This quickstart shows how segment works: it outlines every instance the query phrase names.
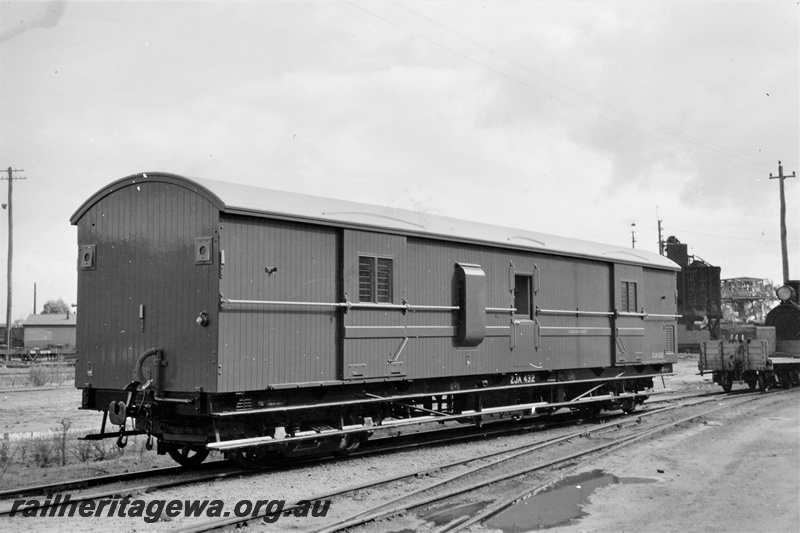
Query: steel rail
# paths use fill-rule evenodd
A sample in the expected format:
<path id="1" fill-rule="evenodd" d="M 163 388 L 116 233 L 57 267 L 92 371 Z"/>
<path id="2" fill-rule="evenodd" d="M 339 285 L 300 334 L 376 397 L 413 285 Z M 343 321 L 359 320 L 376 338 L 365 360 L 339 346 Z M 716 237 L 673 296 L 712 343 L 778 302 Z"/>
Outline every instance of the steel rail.
<path id="1" fill-rule="evenodd" d="M 113 498 L 138 493 L 149 493 L 162 489 L 175 487 L 199 482 L 220 480 L 232 477 L 248 476 L 271 471 L 276 468 L 257 470 L 234 470 L 180 480 L 176 480 L 129 488 L 73 497 L 70 498 L 68 505 L 84 501 Z M 171 471 L 175 473 L 181 472 L 189 474 L 194 472 L 177 466 L 160 469 L 105 476 L 98 478 L 60 482 L 52 484 L 4 491 L 3 495 L 12 497 L 39 494 L 52 494 L 60 489 L 77 487 L 85 482 L 90 485 L 156 475 L 167 475 Z M 453 432 L 453 428 L 409 434 L 401 437 L 412 439 L 422 436 L 424 444 L 442 444 L 494 435 L 529 431 L 541 426 L 540 422 L 503 427 L 508 420 L 487 421 L 487 425 L 500 426 L 487 431 L 485 427 L 477 432 L 467 432 L 460 434 L 465 429 L 461 427 L 454 429 L 457 433 L 455 437 L 446 437 L 436 440 L 429 439 L 424 435 Z M 368 443 L 375 445 L 374 449 L 355 451 L 350 457 L 390 451 L 399 451 L 411 447 L 418 448 L 419 443 L 413 442 L 383 447 L 380 439 Z M 656 411 L 644 411 L 623 419 L 617 419 L 594 429 L 600 431 L 606 426 L 621 426 L 641 417 L 656 413 Z M 287 466 L 295 467 L 313 463 L 319 460 L 319 456 L 304 459 L 294 460 Z M 338 491 L 329 495 L 320 495 L 310 500 L 316 500 L 348 493 L 362 486 Z M 215 522 L 210 526 L 206 524 L 189 530 L 205 531 L 223 526 Z M 64 505 L 64 501 L 54 502 L 41 505 L 38 509 L 57 507 Z M 225 462 L 217 461 L 202 466 L 208 469 L 224 466 Z M 243 517 L 228 520 L 232 524 L 251 520 L 255 517 Z M 573 433 L 573 436 L 586 435 L 586 429 Z M 686 395 L 689 397 L 709 396 L 708 393 Z M 0 515 L 8 514 L 10 509 L 0 508 Z M 488 456 L 499 455 L 510 451 L 504 449 Z M 564 424 L 564 420 L 559 420 L 552 425 L 556 427 Z M 283 510 L 291 510 L 297 506 L 286 506 Z M 346 456 L 332 460 L 347 460 Z M 470 462 L 469 458 L 458 463 Z M 430 468 L 431 472 L 442 467 Z M 277 469 L 285 468 L 285 465 L 279 465 Z M 549 427 L 550 419 L 544 426 Z M 546 441 L 525 446 L 533 446 Z M 716 397 L 723 393 L 714 393 Z M 666 409 L 657 409 L 658 413 Z M 394 478 L 385 481 L 391 482 Z"/>
<path id="2" fill-rule="evenodd" d="M 410 473 L 398 474 L 372 481 L 365 482 L 344 488 L 326 492 L 306 498 L 307 502 L 328 499 L 368 488 L 387 484 L 397 481 L 433 474 L 444 469 L 462 465 L 475 461 L 501 456 L 505 456 L 523 448 L 533 448 L 540 449 L 545 446 L 554 445 L 569 439 L 576 438 L 591 432 L 612 428 L 627 423 L 636 424 L 638 419 L 644 416 L 676 408 L 674 405 L 653 411 L 643 412 L 587 429 L 587 427 L 560 437 L 556 437 L 533 443 L 522 445 L 515 448 L 501 450 L 432 467 L 421 469 Z M 196 533 L 219 529 L 269 516 L 267 512 L 253 516 L 241 517 L 233 517 L 209 522 L 176 530 L 174 533 Z M 290 511 L 298 506 L 294 505 L 287 505 L 283 507 L 282 512 Z"/>
<path id="3" fill-rule="evenodd" d="M 141 478 L 161 476 L 173 476 L 188 472 L 185 467 L 177 466 L 168 467 L 115 474 L 57 482 L 49 484 L 38 485 L 0 491 L 0 499 L 19 498 L 27 496 L 44 495 L 71 489 L 80 489 L 98 485 L 108 484 L 116 482 L 135 480 Z M 211 470 L 218 469 L 223 465 L 223 461 L 214 461 L 202 464 L 200 468 L 204 470 Z"/>
<path id="4" fill-rule="evenodd" d="M 486 480 L 478 482 L 418 501 L 381 511 L 379 510 L 413 495 L 428 491 L 446 483 L 471 475 L 484 468 L 497 465 L 502 460 L 497 460 L 478 468 L 437 481 L 430 485 L 399 496 L 320 529 L 313 531 L 317 533 L 331 533 L 395 515 L 413 509 L 510 479 L 597 452 L 608 449 L 608 453 L 631 443 L 687 421 L 704 416 L 715 411 L 737 406 L 764 397 L 759 395 L 754 397 L 750 396 L 732 405 L 723 405 L 676 421 L 663 424 L 632 436 L 627 436 L 549 461 L 520 469 L 510 473 L 498 475 Z M 484 511 L 480 516 L 466 521 L 458 521 L 453 528 L 462 529 L 489 517 Z M 508 454 L 509 460 L 529 452 L 513 449 L 502 452 Z M 580 434 L 583 435 L 604 429 L 610 425 L 619 425 L 620 421 L 592 428 Z M 674 406 L 657 410 L 645 414 L 655 414 L 678 407 Z M 639 418 L 646 413 L 641 413 L 631 418 Z M 542 448 L 540 446 L 529 451 Z M 556 438 L 560 443 L 562 438 Z M 502 508 L 508 507 L 512 502 Z"/>
<path id="5" fill-rule="evenodd" d="M 355 514 L 348 518 L 314 531 L 316 533 L 331 533 L 390 516 L 409 509 L 431 503 L 427 501 L 421 504 L 416 502 L 412 505 L 408 505 L 383 511 L 378 510 L 413 496 L 433 489 L 462 478 L 473 475 L 477 472 L 494 467 L 499 464 L 543 448 L 557 444 L 597 431 L 611 427 L 618 427 L 624 422 L 616 421 L 598 426 L 587 431 L 581 431 L 537 443 L 525 445 L 481 456 L 481 460 L 498 455 L 502 456 L 470 470 L 437 480 L 433 483 L 412 491 L 404 493 L 364 511 Z M 478 459 L 469 459 L 464 461 L 458 461 L 435 469 L 440 470 L 453 466 L 458 466 Z M 677 408 L 674 406 L 659 409 L 649 414 L 654 414 Z M 451 491 L 439 499 L 458 494 Z M 491 478 L 500 481 L 505 480 L 506 476 L 499 476 L 503 479 Z M 632 418 L 639 419 L 642 414 Z M 515 472 L 513 476 L 520 475 Z M 424 471 L 421 475 L 428 473 Z M 633 424 L 637 422 L 629 421 Z"/>
<path id="6" fill-rule="evenodd" d="M 442 444 L 491 435 L 499 435 L 545 427 L 557 427 L 565 423 L 557 415 L 548 419 L 527 419 L 525 423 L 505 427 L 510 419 L 500 419 L 485 421 L 483 427 L 475 431 L 475 426 L 460 426 L 378 438 L 368 441 L 363 448 L 348 455 L 350 457 L 403 450 L 412 447 L 416 449 L 421 443 L 416 441 L 421 438 L 424 445 Z M 196 474 L 206 470 L 216 470 L 225 468 L 230 462 L 219 460 L 202 464 L 199 468 L 189 469 L 179 466 L 145 470 L 125 473 L 57 482 L 49 484 L 25 487 L 0 491 L 0 498 L 5 500 L 30 496 L 54 494 L 68 489 L 78 489 L 149 477 L 174 476 L 181 474 Z M 310 457 L 290 460 L 287 464 L 259 470 L 245 469 L 237 469 L 203 475 L 181 480 L 173 480 L 130 488 L 123 491 L 115 490 L 71 498 L 70 503 L 93 499 L 109 498 L 122 493 L 128 494 L 136 492 L 147 493 L 162 489 L 199 482 L 224 479 L 233 476 L 241 476 L 254 475 L 288 467 L 294 468 L 319 461 L 319 455 Z M 385 447 L 387 440 L 411 440 Z M 455 431 L 455 436 L 447 436 L 430 440 L 429 435 L 446 435 Z M 40 506 L 40 508 L 59 507 L 63 502 Z M 328 459 L 345 461 L 348 457 L 334 457 Z M 11 511 L 0 507 L 0 516 Z M 497 426 L 487 431 L 487 426 Z"/>
<path id="7" fill-rule="evenodd" d="M 220 460 L 202 464 L 199 468 L 189 469 L 179 466 L 145 470 L 87 478 L 76 479 L 0 491 L 0 500 L 21 497 L 52 494 L 70 489 L 79 489 L 143 478 L 195 473 L 205 470 L 213 470 L 225 468 L 229 463 Z M 487 431 L 487 426 L 504 426 L 510 419 L 485 420 L 480 431 L 475 434 L 469 432 L 474 426 L 459 426 L 456 431 L 465 431 L 466 434 L 432 440 L 427 438 L 423 441 L 425 445 L 440 444 L 489 435 L 528 431 L 536 427 L 549 427 L 552 422 L 554 427 L 564 423 L 562 420 L 552 421 L 558 419 L 558 414 L 549 419 L 528 419 L 528 423 L 520 426 L 508 427 L 498 427 Z M 652 398 L 646 401 L 647 405 L 670 401 L 709 396 L 724 397 L 735 396 L 749 391 L 738 391 L 726 394 L 716 391 L 712 393 L 693 393 L 674 398 Z M 378 447 L 388 440 L 395 440 L 397 436 L 377 437 L 363 444 L 370 448 L 369 452 L 362 449 L 350 454 L 351 457 L 371 453 L 373 446 Z M 419 443 L 415 442 L 409 444 L 401 444 L 377 450 L 379 453 L 400 450 L 410 447 L 418 448 Z M 437 429 L 412 434 L 413 436 L 426 435 L 436 435 L 450 430 Z M 236 470 L 237 475 L 250 474 L 253 470 Z M 306 464 L 304 461 L 294 461 L 291 466 Z M 204 478 L 186 480 L 187 484 Z M 569 425 L 575 422 L 569 420 Z M 151 490 L 156 486 L 150 486 Z"/>
<path id="8" fill-rule="evenodd" d="M 731 405 L 723 405 L 673 421 L 664 423 L 635 435 L 624 437 L 598 446 L 584 452 L 579 452 L 573 456 L 568 456 L 562 461 L 558 461 L 553 463 L 568 461 L 580 456 L 600 451 L 593 459 L 612 453 L 633 443 L 681 424 L 710 414 L 717 411 L 734 407 L 761 399 L 762 395 L 749 396 Z M 551 485 L 563 477 L 563 472 L 556 476 L 551 478 L 533 488 L 528 488 L 483 509 L 480 515 L 476 515 L 469 519 L 453 523 L 451 527 L 440 528 L 439 532 L 462 530 L 479 522 L 483 522 L 519 501 L 535 494 Z"/>
<path id="9" fill-rule="evenodd" d="M 152 492 L 156 490 L 175 487 L 197 482 L 208 481 L 213 481 L 233 477 L 239 477 L 253 473 L 256 471 L 246 470 L 236 470 L 232 471 L 226 471 L 197 477 L 187 480 L 175 479 L 168 481 L 151 484 L 112 490 L 96 493 L 83 495 L 71 496 L 68 503 L 63 501 L 57 502 L 45 502 L 37 508 L 39 510 L 63 506 L 90 500 L 106 499 L 119 497 L 120 499 L 126 495 Z M 8 515 L 12 512 L 12 508 L 2 507 L 0 510 L 0 516 L 4 515 Z M 192 472 L 185 469 L 184 472 Z M 18 510 L 15 512 L 22 512 L 22 510 Z M 45 516 L 41 514 L 37 516 Z"/>
<path id="10" fill-rule="evenodd" d="M 166 488 L 212 479 L 221 479 L 234 476 L 253 475 L 271 470 L 238 470 L 218 475 L 133 488 L 122 491 L 113 491 L 81 497 L 80 500 L 108 498 L 137 492 L 148 493 L 162 488 Z M 307 500 L 312 501 L 327 499 L 370 487 L 418 476 L 425 472 L 432 473 L 451 464 L 447 464 L 407 474 L 398 475 L 371 482 L 364 483 L 314 496 Z M 264 517 L 266 512 L 255 516 L 235 517 L 212 521 L 194 526 L 190 526 L 177 530 L 181 532 L 208 531 L 255 520 Z M 527 425 L 521 426 L 516 425 L 511 428 L 498 428 L 488 432 L 483 430 L 475 434 L 462 435 L 437 441 L 426 439 L 425 443 L 438 444 L 483 436 L 531 430 L 537 425 Z M 619 426 L 625 424 L 635 424 L 638 419 L 649 414 L 656 414 L 655 411 L 645 411 L 620 419 L 616 417 L 614 421 L 595 427 L 594 432 L 609 428 L 604 426 Z M 419 444 L 409 443 L 388 448 L 378 447 L 374 450 L 356 452 L 349 457 L 404 449 L 412 446 L 416 448 Z M 453 462 L 452 467 L 481 459 L 483 456 Z M 313 458 L 307 460 L 293 461 L 291 466 L 307 464 L 319 459 Z M 586 428 L 569 434 L 573 437 L 588 434 Z M 485 456 L 490 457 L 505 454 L 512 450 L 505 449 Z M 554 441 L 563 437 L 558 437 L 526 445 L 527 446 L 540 445 L 548 440 Z M 297 508 L 297 504 L 283 507 L 284 512 Z M 707 393 L 689 395 L 690 397 L 707 396 Z M 440 433 L 442 430 L 423 433 Z M 413 434 L 406 437 L 416 437 L 420 434 Z M 69 502 L 80 501 L 76 497 Z M 722 393 L 715 393 L 714 396 L 722 396 Z M 340 460 L 347 460 L 345 456 Z M 708 401 L 715 400 L 711 397 Z M 557 424 L 563 424 L 562 420 Z"/>

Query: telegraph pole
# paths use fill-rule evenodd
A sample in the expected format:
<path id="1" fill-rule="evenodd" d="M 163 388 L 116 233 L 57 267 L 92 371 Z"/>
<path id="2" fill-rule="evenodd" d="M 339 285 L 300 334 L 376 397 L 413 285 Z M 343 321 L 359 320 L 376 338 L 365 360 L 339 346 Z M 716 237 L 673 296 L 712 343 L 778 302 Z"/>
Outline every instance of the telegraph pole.
<path id="1" fill-rule="evenodd" d="M 7 298 L 6 321 L 6 344 L 7 350 L 11 351 L 12 339 L 12 327 L 11 323 L 12 309 L 12 275 L 13 253 L 13 230 L 12 203 L 13 181 L 19 179 L 27 179 L 24 177 L 14 177 L 13 172 L 22 172 L 24 169 L 15 169 L 8 167 L 7 172 L 8 176 L 5 178 L 0 178 L 0 180 L 4 179 L 8 180 L 8 204 L 2 206 L 8 210 L 8 252 L 7 275 Z"/>
<path id="2" fill-rule="evenodd" d="M 789 282 L 788 252 L 787 243 L 786 214 L 786 207 L 784 187 L 784 179 L 797 177 L 794 172 L 790 175 L 784 175 L 781 162 L 779 162 L 778 176 L 773 176 L 771 172 L 769 179 L 779 179 L 780 203 L 780 224 L 781 240 L 782 262 L 784 283 Z"/>

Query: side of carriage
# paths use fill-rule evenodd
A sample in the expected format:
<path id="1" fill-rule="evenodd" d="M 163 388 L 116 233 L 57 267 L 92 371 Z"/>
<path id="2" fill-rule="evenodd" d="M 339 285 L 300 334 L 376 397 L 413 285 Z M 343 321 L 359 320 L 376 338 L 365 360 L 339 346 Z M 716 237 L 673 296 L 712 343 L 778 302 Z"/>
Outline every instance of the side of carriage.
<path id="1" fill-rule="evenodd" d="M 118 180 L 92 196 L 72 217 L 79 236 L 78 334 L 77 387 L 83 389 L 83 408 L 102 411 L 110 426 L 93 439 L 145 433 L 158 439 L 159 452 L 222 450 L 230 454 L 274 445 L 286 450 L 322 449 L 324 445 L 346 448 L 382 427 L 427 419 L 480 421 L 488 417 L 540 414 L 559 409 L 631 409 L 653 391 L 654 380 L 670 373 L 676 359 L 675 264 L 657 254 L 417 213 L 160 173 L 145 173 Z"/>

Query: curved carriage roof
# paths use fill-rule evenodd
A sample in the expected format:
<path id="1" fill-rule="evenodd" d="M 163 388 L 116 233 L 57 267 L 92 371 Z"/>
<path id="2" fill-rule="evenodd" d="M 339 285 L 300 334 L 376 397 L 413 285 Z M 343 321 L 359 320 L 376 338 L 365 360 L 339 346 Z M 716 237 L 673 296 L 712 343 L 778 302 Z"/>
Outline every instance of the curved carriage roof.
<path id="1" fill-rule="evenodd" d="M 77 210 L 70 220 L 73 225 L 96 203 L 118 189 L 148 181 L 168 182 L 188 188 L 206 198 L 223 213 L 274 218 L 356 229 L 375 230 L 406 235 L 444 239 L 450 241 L 492 245 L 511 249 L 530 250 L 567 256 L 588 258 L 672 270 L 680 270 L 679 266 L 665 257 L 649 252 L 529 231 L 462 220 L 424 213 L 275 190 L 253 186 L 195 178 L 189 178 L 161 172 L 144 172 L 127 177 L 110 184 L 93 195 Z"/>

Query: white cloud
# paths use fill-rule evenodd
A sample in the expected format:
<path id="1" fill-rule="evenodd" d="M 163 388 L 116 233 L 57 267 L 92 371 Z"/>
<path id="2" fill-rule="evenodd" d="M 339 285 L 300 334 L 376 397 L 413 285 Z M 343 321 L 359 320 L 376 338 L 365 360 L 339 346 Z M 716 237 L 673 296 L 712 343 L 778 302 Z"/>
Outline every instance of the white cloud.
<path id="1" fill-rule="evenodd" d="M 109 181 L 141 170 L 161 170 L 383 204 L 621 244 L 630 243 L 630 222 L 635 221 L 639 245 L 655 251 L 657 207 L 665 226 L 703 258 L 723 267 L 723 275 L 780 276 L 776 181 L 767 179 L 781 158 L 788 173 L 798 170 L 798 69 L 798 23 L 794 5 L 781 3 L 569 2 L 412 2 L 396 3 L 114 2 L 68 4 L 56 26 L 18 33 L 0 45 L 0 151 L 3 163 L 24 167 L 29 180 L 15 189 L 18 239 L 18 294 L 26 293 L 35 281 L 56 280 L 53 298 L 74 293 L 74 231 L 66 221 L 82 201 Z M 796 181 L 787 179 L 793 271 L 800 272 Z M 13 2 L 1 5 L 0 33 L 11 31 L 7 21 L 23 4 Z M 51 270 L 27 266 L 42 254 L 51 256 Z"/>

